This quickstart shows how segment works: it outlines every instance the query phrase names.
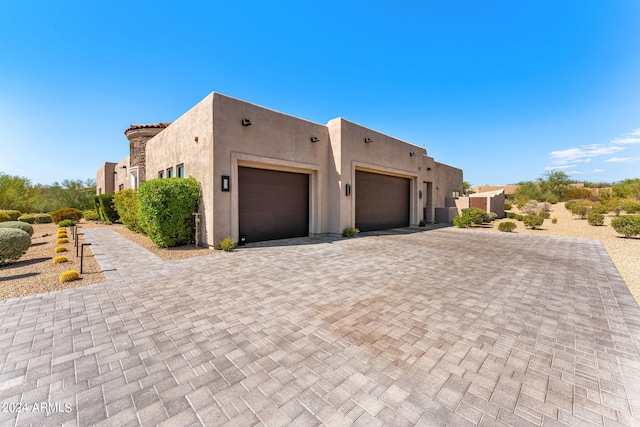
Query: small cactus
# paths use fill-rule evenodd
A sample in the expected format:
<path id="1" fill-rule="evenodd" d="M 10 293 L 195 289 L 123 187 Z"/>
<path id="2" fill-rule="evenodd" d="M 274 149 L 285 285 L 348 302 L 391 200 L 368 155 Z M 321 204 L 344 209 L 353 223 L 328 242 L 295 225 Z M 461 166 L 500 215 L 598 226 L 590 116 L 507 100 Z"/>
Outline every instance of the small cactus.
<path id="1" fill-rule="evenodd" d="M 64 246 L 59 246 L 54 249 L 55 254 L 56 253 L 65 252 L 69 250 Z"/>
<path id="2" fill-rule="evenodd" d="M 68 238 L 58 238 L 56 242 L 56 244 L 60 245 L 61 244 L 67 243 L 69 242 Z"/>
<path id="3" fill-rule="evenodd" d="M 59 281 L 62 283 L 71 281 L 78 280 L 81 278 L 79 273 L 77 271 L 73 270 L 69 270 L 62 273 L 59 277 Z"/>

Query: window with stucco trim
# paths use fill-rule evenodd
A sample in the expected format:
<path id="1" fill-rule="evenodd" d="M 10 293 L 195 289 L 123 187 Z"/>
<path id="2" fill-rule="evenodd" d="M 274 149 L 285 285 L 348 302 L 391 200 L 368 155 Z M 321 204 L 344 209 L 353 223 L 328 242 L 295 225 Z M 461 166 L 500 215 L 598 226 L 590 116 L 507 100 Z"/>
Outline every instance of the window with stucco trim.
<path id="1" fill-rule="evenodd" d="M 158 174 L 158 178 L 162 179 L 163 177 L 164 179 L 164 171 L 159 171 Z"/>
<path id="2" fill-rule="evenodd" d="M 177 177 L 179 178 L 183 178 L 185 177 L 184 172 L 184 164 L 181 164 L 176 167 L 177 171 Z"/>
<path id="3" fill-rule="evenodd" d="M 167 171 L 167 178 L 172 178 L 173 176 L 173 168 L 168 168 Z"/>

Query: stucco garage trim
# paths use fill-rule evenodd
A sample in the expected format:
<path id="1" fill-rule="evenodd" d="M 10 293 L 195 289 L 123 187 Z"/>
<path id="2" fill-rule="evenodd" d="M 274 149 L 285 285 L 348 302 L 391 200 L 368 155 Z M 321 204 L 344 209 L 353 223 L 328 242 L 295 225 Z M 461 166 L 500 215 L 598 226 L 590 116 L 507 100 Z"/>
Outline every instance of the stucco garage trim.
<path id="1" fill-rule="evenodd" d="M 320 165 L 304 163 L 247 154 L 245 153 L 231 152 L 231 171 L 230 175 L 231 183 L 231 230 L 232 238 L 239 241 L 239 206 L 238 177 L 238 166 L 287 172 L 304 173 L 309 175 L 309 235 L 315 235 L 320 234 L 321 226 L 320 200 L 322 199 L 322 192 L 320 183 L 323 178 Z"/>

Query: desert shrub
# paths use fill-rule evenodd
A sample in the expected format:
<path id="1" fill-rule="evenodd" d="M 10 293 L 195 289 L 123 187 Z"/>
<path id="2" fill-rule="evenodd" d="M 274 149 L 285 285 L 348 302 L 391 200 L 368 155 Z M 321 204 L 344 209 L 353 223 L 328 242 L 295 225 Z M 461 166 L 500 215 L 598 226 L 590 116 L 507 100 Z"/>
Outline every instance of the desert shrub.
<path id="1" fill-rule="evenodd" d="M 589 206 L 587 203 L 583 202 L 577 202 L 571 206 L 570 210 L 573 215 L 579 215 L 582 219 L 586 219 L 589 210 Z"/>
<path id="2" fill-rule="evenodd" d="M 69 261 L 67 257 L 63 255 L 53 258 L 52 263 L 55 264 L 64 263 Z"/>
<path id="3" fill-rule="evenodd" d="M 83 212 L 83 218 L 87 221 L 97 221 L 99 220 L 99 216 L 96 211 L 90 210 Z"/>
<path id="4" fill-rule="evenodd" d="M 559 199 L 553 195 L 546 200 L 546 202 L 551 204 L 555 204 L 559 202 Z"/>
<path id="5" fill-rule="evenodd" d="M 14 210 L 0 210 L 0 213 L 3 213 L 9 216 L 9 221 L 17 221 L 18 219 L 22 214 L 20 211 Z"/>
<path id="6" fill-rule="evenodd" d="M 357 228 L 353 227 L 347 227 L 343 230 L 342 235 L 344 237 L 352 237 L 358 234 L 361 231 Z"/>
<path id="7" fill-rule="evenodd" d="M 6 262 L 19 259 L 27 250 L 31 244 L 31 235 L 22 229 L 14 228 L 0 228 L 0 265 L 5 264 Z"/>
<path id="8" fill-rule="evenodd" d="M 494 221 L 498 218 L 498 214 L 494 212 L 490 212 L 489 211 L 488 216 L 490 222 Z"/>
<path id="9" fill-rule="evenodd" d="M 64 220 L 69 220 L 78 221 L 84 216 L 81 210 L 73 208 L 64 208 L 51 212 L 51 217 L 53 222 L 58 224 Z"/>
<path id="10" fill-rule="evenodd" d="M 517 219 L 515 218 L 519 215 L 514 212 L 507 212 L 506 214 L 507 218 L 512 219 Z"/>
<path id="11" fill-rule="evenodd" d="M 541 212 L 537 215 L 540 217 L 544 219 L 549 219 L 550 217 L 550 212 Z"/>
<path id="12" fill-rule="evenodd" d="M 235 242 L 232 238 L 228 237 L 227 237 L 220 242 L 220 247 L 223 251 L 228 252 L 232 251 L 235 247 Z"/>
<path id="13" fill-rule="evenodd" d="M 524 205 L 521 209 L 525 214 L 530 215 L 535 215 L 540 212 L 540 208 L 537 201 L 531 201 Z"/>
<path id="14" fill-rule="evenodd" d="M 623 208 L 623 203 L 622 199 L 615 197 L 613 197 L 608 200 L 605 203 L 609 211 L 615 213 L 616 216 L 619 216 L 624 209 Z"/>
<path id="15" fill-rule="evenodd" d="M 453 222 L 456 227 L 462 228 L 466 228 L 470 227 L 473 223 L 473 219 L 470 215 L 462 214 L 464 215 L 459 215 L 455 217 L 454 216 Z"/>
<path id="16" fill-rule="evenodd" d="M 505 202 L 504 205 L 504 210 L 511 210 L 513 206 L 511 203 L 507 202 Z"/>
<path id="17" fill-rule="evenodd" d="M 418 225 L 420 227 L 425 227 L 426 225 L 426 221 L 423 219 L 421 219 Z"/>
<path id="18" fill-rule="evenodd" d="M 640 235 L 640 216 L 634 215 L 626 215 L 624 216 L 620 216 L 612 219 L 611 225 L 617 233 L 622 234 L 626 237 L 630 237 Z"/>
<path id="19" fill-rule="evenodd" d="M 195 178 L 169 178 L 167 179 L 154 179 L 142 183 L 137 192 L 138 212 L 138 222 L 145 234 L 159 247 L 170 247 L 188 243 L 195 237 L 195 220 L 193 213 L 198 212 L 200 197 L 200 184 Z"/>
<path id="20" fill-rule="evenodd" d="M 587 217 L 588 223 L 588 224 L 594 226 L 599 226 L 604 225 L 604 215 L 593 211 L 590 211 Z"/>
<path id="21" fill-rule="evenodd" d="M 40 213 L 34 215 L 36 220 L 36 223 L 43 224 L 48 223 L 52 223 L 52 218 L 50 214 L 46 213 Z"/>
<path id="22" fill-rule="evenodd" d="M 554 217 L 553 219 L 552 217 L 552 224 L 557 224 L 558 222 L 558 218 Z"/>
<path id="23" fill-rule="evenodd" d="M 542 225 L 544 221 L 544 219 L 537 215 L 526 215 L 523 220 L 525 226 L 529 227 L 535 230 L 536 229 Z"/>
<path id="24" fill-rule="evenodd" d="M 99 216 L 102 221 L 109 221 L 112 223 L 117 221 L 120 219 L 118 213 L 115 208 L 113 199 L 115 194 L 103 194 L 98 196 L 97 195 L 99 206 Z"/>
<path id="25" fill-rule="evenodd" d="M 138 220 L 138 209 L 136 191 L 132 189 L 126 189 L 128 190 L 121 191 L 115 194 L 113 198 L 114 205 L 117 212 L 123 225 L 134 232 L 142 232 Z"/>
<path id="26" fill-rule="evenodd" d="M 604 204 L 598 203 L 599 204 L 594 204 L 591 208 L 590 212 L 593 213 L 603 214 L 602 215 L 606 214 L 610 211 L 608 206 Z"/>
<path id="27" fill-rule="evenodd" d="M 624 211 L 628 214 L 640 213 L 640 202 L 638 202 L 634 200 L 629 200 L 624 202 L 623 207 Z"/>
<path id="28" fill-rule="evenodd" d="M 36 220 L 35 216 L 27 214 L 22 214 L 18 219 L 18 221 L 24 222 L 26 223 L 33 224 L 37 221 Z"/>
<path id="29" fill-rule="evenodd" d="M 517 227 L 516 223 L 509 221 L 505 221 L 500 223 L 498 227 L 499 231 L 506 232 L 511 232 L 517 228 Z"/>
<path id="30" fill-rule="evenodd" d="M 69 243 L 69 242 L 68 238 L 59 238 L 56 240 L 56 244 L 61 245 L 59 244 Z"/>
<path id="31" fill-rule="evenodd" d="M 80 275 L 77 271 L 73 270 L 69 270 L 62 273 L 59 277 L 59 282 L 63 283 L 80 279 Z"/>
<path id="32" fill-rule="evenodd" d="M 4 212 L 0 211 L 0 222 L 3 222 L 10 221 L 10 216 Z"/>
<path id="33" fill-rule="evenodd" d="M 64 246 L 59 246 L 54 249 L 54 253 L 59 253 L 68 251 L 68 249 Z"/>
<path id="34" fill-rule="evenodd" d="M 515 204 L 518 209 L 523 209 L 526 205 L 530 203 L 530 198 L 528 197 L 524 197 L 520 196 L 515 199 Z"/>
<path id="35" fill-rule="evenodd" d="M 461 210 L 463 216 L 464 215 L 471 216 L 473 224 L 481 224 L 490 222 L 490 218 L 489 214 L 485 211 L 479 208 L 465 208 Z"/>
<path id="36" fill-rule="evenodd" d="M 7 228 L 20 229 L 28 233 L 30 237 L 33 235 L 34 231 L 32 225 L 25 222 L 15 221 L 8 221 L 0 223 L 0 228 Z"/>
<path id="37" fill-rule="evenodd" d="M 58 225 L 62 227 L 69 227 L 74 225 L 78 222 L 77 221 L 69 219 L 66 219 L 59 222 Z"/>

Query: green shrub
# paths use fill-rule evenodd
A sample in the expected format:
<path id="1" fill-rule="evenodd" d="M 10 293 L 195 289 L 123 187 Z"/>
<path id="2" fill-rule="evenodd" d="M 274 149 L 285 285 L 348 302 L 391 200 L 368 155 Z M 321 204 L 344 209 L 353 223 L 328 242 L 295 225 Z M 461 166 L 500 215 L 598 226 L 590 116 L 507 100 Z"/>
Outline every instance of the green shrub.
<path id="1" fill-rule="evenodd" d="M 27 214 L 22 214 L 18 219 L 18 221 L 24 222 L 26 223 L 33 224 L 37 221 L 36 220 L 35 216 Z"/>
<path id="2" fill-rule="evenodd" d="M 81 210 L 73 208 L 64 208 L 51 212 L 51 217 L 53 222 L 57 224 L 64 220 L 71 220 L 78 221 L 84 216 Z"/>
<path id="3" fill-rule="evenodd" d="M 640 202 L 638 202 L 634 200 L 629 200 L 624 202 L 623 207 L 624 211 L 628 214 L 640 213 Z"/>
<path id="4" fill-rule="evenodd" d="M 136 191 L 132 189 L 128 189 L 114 194 L 113 200 L 115 208 L 123 225 L 132 231 L 137 232 L 142 232 L 138 219 L 138 209 Z"/>
<path id="5" fill-rule="evenodd" d="M 8 222 L 4 222 L 0 223 L 0 228 L 9 228 L 20 229 L 26 232 L 31 236 L 33 235 L 34 231 L 33 226 L 25 222 L 15 221 L 6 221 Z"/>
<path id="6" fill-rule="evenodd" d="M 0 266 L 10 261 L 19 259 L 27 250 L 31 244 L 31 237 L 29 233 L 19 228 L 0 228 Z"/>
<path id="7" fill-rule="evenodd" d="M 624 216 L 620 216 L 612 219 L 611 225 L 617 233 L 622 234 L 627 238 L 633 236 L 640 235 L 640 216 L 634 215 L 626 215 Z"/>
<path id="8" fill-rule="evenodd" d="M 537 215 L 540 217 L 544 219 L 549 219 L 550 217 L 550 212 L 541 212 Z"/>
<path id="9" fill-rule="evenodd" d="M 342 235 L 344 237 L 352 237 L 358 234 L 361 231 L 357 228 L 353 227 L 347 227 L 343 230 Z"/>
<path id="10" fill-rule="evenodd" d="M 420 227 L 425 227 L 426 225 L 426 221 L 423 219 L 421 219 L 418 225 Z"/>
<path id="11" fill-rule="evenodd" d="M 0 222 L 3 222 L 10 221 L 10 216 L 4 212 L 1 212 L 0 210 Z"/>
<path id="12" fill-rule="evenodd" d="M 511 232 L 517 228 L 517 227 L 516 223 L 509 221 L 505 221 L 500 223 L 498 227 L 499 231 L 506 232 Z"/>
<path id="13" fill-rule="evenodd" d="M 558 222 L 558 218 L 554 217 L 553 219 L 552 217 L 552 224 L 557 224 Z"/>
<path id="14" fill-rule="evenodd" d="M 576 200 L 570 200 L 564 203 L 565 207 L 565 208 L 570 211 L 571 211 L 573 206 L 579 202 Z"/>
<path id="15" fill-rule="evenodd" d="M 518 215 L 514 212 L 507 212 L 506 214 L 507 218 L 512 219 L 516 219 Z"/>
<path id="16" fill-rule="evenodd" d="M 590 207 L 587 203 L 583 202 L 576 202 L 576 203 L 572 205 L 570 210 L 573 215 L 580 215 L 581 219 L 586 219 Z"/>
<path id="17" fill-rule="evenodd" d="M 603 214 L 603 215 L 608 213 L 610 210 L 608 206 L 603 204 L 601 204 L 600 203 L 592 206 L 590 212 L 594 213 Z"/>
<path id="18" fill-rule="evenodd" d="M 544 219 L 537 215 L 526 215 L 523 220 L 525 226 L 529 227 L 535 230 L 536 229 L 542 225 L 544 221 Z"/>
<path id="19" fill-rule="evenodd" d="M 590 225 L 595 226 L 599 226 L 604 225 L 604 215 L 593 211 L 589 212 L 587 219 L 589 224 Z"/>
<path id="20" fill-rule="evenodd" d="M 489 214 L 485 211 L 479 208 L 465 208 L 461 210 L 463 215 L 471 216 L 473 224 L 481 224 L 490 222 L 490 218 Z"/>
<path id="21" fill-rule="evenodd" d="M 498 214 L 494 212 L 489 212 L 488 215 L 489 221 L 492 222 L 496 220 L 498 218 Z"/>
<path id="22" fill-rule="evenodd" d="M 454 217 L 453 221 L 454 225 L 460 228 L 466 228 L 470 227 L 473 223 L 473 218 L 469 215 L 462 214 L 464 215 L 459 215 L 455 217 Z"/>
<path id="23" fill-rule="evenodd" d="M 551 196 L 545 201 L 551 204 L 555 204 L 559 202 L 559 199 L 557 197 L 553 196 Z"/>
<path id="24" fill-rule="evenodd" d="M 36 219 L 36 223 L 43 224 L 48 223 L 52 223 L 52 218 L 50 214 L 46 213 L 40 213 L 34 215 Z"/>
<path id="25" fill-rule="evenodd" d="M 188 243 L 194 239 L 195 231 L 195 220 L 193 213 L 198 212 L 200 197 L 200 184 L 195 178 L 168 178 L 166 179 L 153 179 L 142 183 L 137 192 L 138 212 L 138 222 L 145 234 L 159 247 L 170 247 Z"/>
<path id="26" fill-rule="evenodd" d="M 106 222 L 109 221 L 113 223 L 120 219 L 118 213 L 115 208 L 113 200 L 115 194 L 103 194 L 98 196 L 97 196 L 99 204 L 99 216 L 101 220 Z"/>
<path id="27" fill-rule="evenodd" d="M 513 206 L 512 205 L 511 203 L 507 202 L 505 202 L 504 205 L 504 210 L 511 210 Z"/>
<path id="28" fill-rule="evenodd" d="M 4 213 L 8 215 L 9 217 L 9 221 L 17 221 L 18 219 L 22 214 L 20 211 L 14 210 L 0 210 L 1 213 Z"/>
<path id="29" fill-rule="evenodd" d="M 99 220 L 99 216 L 97 212 L 96 211 L 88 210 L 83 213 L 83 218 L 87 221 L 97 221 Z"/>
<path id="30" fill-rule="evenodd" d="M 69 227 L 74 225 L 78 223 L 74 220 L 66 219 L 61 221 L 57 224 L 61 227 Z"/>
<path id="31" fill-rule="evenodd" d="M 227 237 L 220 242 L 220 247 L 223 251 L 228 252 L 232 251 L 235 247 L 235 242 L 232 238 L 228 237 Z"/>

